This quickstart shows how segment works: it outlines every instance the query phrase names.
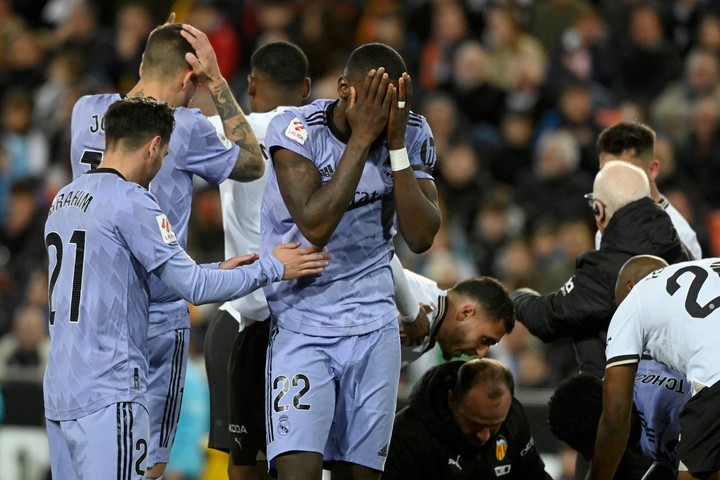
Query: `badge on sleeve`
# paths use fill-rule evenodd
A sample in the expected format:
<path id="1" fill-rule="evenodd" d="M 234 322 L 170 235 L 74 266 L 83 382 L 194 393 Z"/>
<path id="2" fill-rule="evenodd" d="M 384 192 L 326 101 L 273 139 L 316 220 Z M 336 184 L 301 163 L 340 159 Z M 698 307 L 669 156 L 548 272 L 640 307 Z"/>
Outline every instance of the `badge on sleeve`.
<path id="1" fill-rule="evenodd" d="M 231 148 L 233 144 L 223 133 L 217 132 L 217 136 L 220 141 L 226 149 L 230 149 Z"/>
<path id="2" fill-rule="evenodd" d="M 224 131 L 224 127 L 221 119 L 219 115 L 214 115 L 207 118 L 211 124 L 216 130 L 217 136 L 220 141 L 226 149 L 230 149 L 233 143 L 225 136 Z"/>
<path id="3" fill-rule="evenodd" d="M 165 214 L 161 214 L 156 216 L 156 220 L 164 243 L 169 244 L 176 241 L 176 237 L 173 231 L 169 221 Z"/>
<path id="4" fill-rule="evenodd" d="M 307 139 L 307 132 L 304 126 L 300 120 L 296 116 L 290 123 L 285 131 L 285 136 L 303 145 Z"/>

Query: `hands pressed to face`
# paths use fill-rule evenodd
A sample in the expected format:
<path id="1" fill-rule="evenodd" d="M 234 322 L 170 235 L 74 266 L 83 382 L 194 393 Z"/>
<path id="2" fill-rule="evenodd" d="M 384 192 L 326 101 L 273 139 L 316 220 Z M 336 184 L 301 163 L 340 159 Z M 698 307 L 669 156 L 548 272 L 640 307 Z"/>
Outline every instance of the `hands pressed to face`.
<path id="1" fill-rule="evenodd" d="M 360 88 L 351 85 L 346 112 L 347 119 L 354 135 L 366 142 L 371 143 L 382 133 L 386 133 L 389 149 L 402 149 L 405 145 L 405 133 L 410 110 L 408 103 L 412 94 L 412 85 L 410 76 L 405 72 L 396 80 L 390 79 L 384 68 L 380 67 L 369 71 Z"/>

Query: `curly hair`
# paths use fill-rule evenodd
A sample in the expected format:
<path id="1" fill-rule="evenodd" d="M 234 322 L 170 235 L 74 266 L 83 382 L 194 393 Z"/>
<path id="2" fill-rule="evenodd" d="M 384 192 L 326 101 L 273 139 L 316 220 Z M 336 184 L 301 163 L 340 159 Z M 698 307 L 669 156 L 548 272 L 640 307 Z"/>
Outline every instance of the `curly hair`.
<path id="1" fill-rule="evenodd" d="M 555 391 L 548 402 L 548 411 L 547 422 L 552 433 L 559 439 L 564 442 L 587 458 L 592 457 L 599 422 L 602 411 L 602 381 L 594 376 L 583 374 L 579 374 L 562 382 Z"/>

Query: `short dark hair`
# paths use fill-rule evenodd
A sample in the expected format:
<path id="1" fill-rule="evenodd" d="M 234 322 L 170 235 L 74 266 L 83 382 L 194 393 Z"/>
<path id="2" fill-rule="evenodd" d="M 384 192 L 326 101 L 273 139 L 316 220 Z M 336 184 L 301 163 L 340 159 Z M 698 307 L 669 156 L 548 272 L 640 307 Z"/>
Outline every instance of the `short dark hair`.
<path id="1" fill-rule="evenodd" d="M 106 149 L 110 149 L 120 142 L 124 143 L 123 147 L 128 151 L 135 151 L 153 137 L 159 135 L 164 143 L 168 143 L 174 126 L 174 109 L 164 102 L 159 102 L 146 97 L 131 97 L 113 103 L 108 109 L 104 116 L 106 144 Z"/>
<path id="2" fill-rule="evenodd" d="M 352 81 L 358 81 L 366 75 L 370 70 L 383 67 L 391 80 L 398 79 L 408 69 L 405 62 L 400 54 L 390 46 L 380 43 L 369 43 L 356 48 L 351 54 L 347 61 L 344 72 L 345 76 Z"/>
<path id="3" fill-rule="evenodd" d="M 500 398 L 504 392 L 503 386 L 507 387 L 511 395 L 514 395 L 514 380 L 510 371 L 505 365 L 495 359 L 485 358 L 477 358 L 466 361 L 462 364 L 458 370 L 453 390 L 454 397 L 457 401 L 461 401 L 472 388 L 478 385 L 482 384 L 487 386 L 486 393 L 490 399 Z"/>
<path id="4" fill-rule="evenodd" d="M 596 146 L 598 153 L 605 153 L 615 155 L 619 155 L 625 151 L 629 150 L 633 150 L 636 156 L 642 160 L 649 163 L 653 158 L 654 154 L 655 132 L 649 127 L 639 122 L 621 122 L 603 130 L 597 139 Z"/>
<path id="5" fill-rule="evenodd" d="M 458 294 L 469 298 L 481 305 L 487 314 L 499 320 L 503 321 L 505 327 L 506 333 L 510 333 L 513 329 L 515 324 L 515 307 L 507 291 L 501 282 L 491 277 L 484 276 L 465 280 L 460 282 L 451 289 Z"/>
<path id="6" fill-rule="evenodd" d="M 185 58 L 186 53 L 196 54 L 195 50 L 190 44 L 181 34 L 182 28 L 181 24 L 176 23 L 159 27 L 150 34 L 147 41 L 143 57 L 143 67 L 145 72 L 155 76 L 159 76 L 169 74 L 173 74 L 181 70 L 189 69 L 190 67 Z"/>
<path id="7" fill-rule="evenodd" d="M 594 376 L 586 374 L 578 374 L 562 382 L 555 391 L 548 402 L 547 422 L 551 431 L 556 437 L 587 458 L 592 458 L 599 421 L 602 413 L 603 405 L 602 381 Z"/>
<path id="8" fill-rule="evenodd" d="M 308 76 L 308 60 L 305 54 L 297 45 L 284 41 L 277 41 L 263 45 L 254 52 L 251 57 L 251 65 L 254 73 L 261 73 L 269 78 L 271 82 L 279 86 L 288 88 L 292 87 L 296 87 L 303 84 Z"/>

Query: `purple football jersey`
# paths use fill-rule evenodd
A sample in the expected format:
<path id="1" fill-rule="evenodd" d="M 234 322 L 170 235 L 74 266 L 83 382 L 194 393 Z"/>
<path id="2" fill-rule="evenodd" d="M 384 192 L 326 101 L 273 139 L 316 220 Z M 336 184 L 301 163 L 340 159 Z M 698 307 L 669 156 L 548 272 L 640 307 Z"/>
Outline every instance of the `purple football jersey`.
<path id="1" fill-rule="evenodd" d="M 389 262 L 393 254 L 392 239 L 395 233 L 395 211 L 393 199 L 393 179 L 387 143 L 382 141 L 371 149 L 353 199 L 326 246 L 333 259 L 321 275 L 269 286 L 265 289 L 271 313 L 282 327 L 305 334 L 319 336 L 359 335 L 371 332 L 396 319 L 392 273 Z M 346 146 L 331 124 L 332 109 L 336 103 L 330 100 L 318 100 L 307 106 L 285 110 L 274 117 L 268 128 L 265 143 L 271 153 L 278 148 L 288 149 L 312 161 L 317 167 L 323 182 L 330 182 Z M 275 171 L 271 168 L 268 172 L 261 213 L 261 253 L 266 256 L 278 243 L 296 241 L 309 245 L 290 215 L 280 194 Z M 431 172 L 435 162 L 434 140 L 425 118 L 411 112 L 406 133 L 406 145 L 412 168 L 417 179 L 432 179 Z"/>

